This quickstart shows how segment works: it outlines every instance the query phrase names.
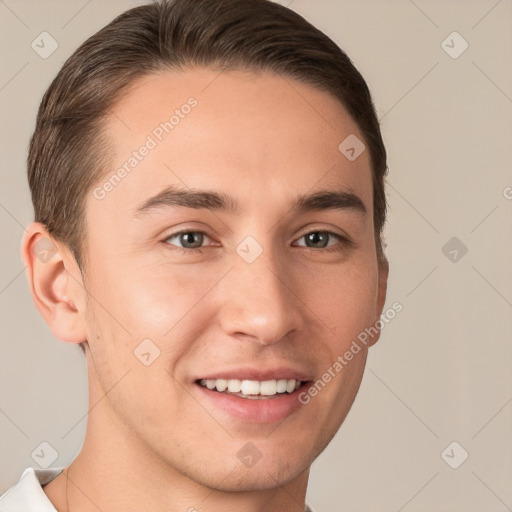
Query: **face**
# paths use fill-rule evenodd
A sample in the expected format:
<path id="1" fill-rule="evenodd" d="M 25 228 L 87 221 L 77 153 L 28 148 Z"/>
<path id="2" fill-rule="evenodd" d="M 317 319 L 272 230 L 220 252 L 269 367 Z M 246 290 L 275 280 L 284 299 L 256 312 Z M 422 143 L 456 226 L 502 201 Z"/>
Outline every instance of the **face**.
<path id="1" fill-rule="evenodd" d="M 358 129 L 339 102 L 326 93 L 303 84 L 267 73 L 197 69 L 175 73 L 167 72 L 145 77 L 118 103 L 105 126 L 105 134 L 115 147 L 114 164 L 87 197 L 86 209 L 88 270 L 86 284 L 90 294 L 85 314 L 91 388 L 105 393 L 109 415 L 99 416 L 94 427 L 129 432 L 130 439 L 168 467 L 199 482 L 218 489 L 231 490 L 274 488 L 303 474 L 336 433 L 352 405 L 362 377 L 368 347 L 364 347 L 313 396 L 303 394 L 335 364 L 361 332 L 380 317 L 385 289 L 384 271 L 379 272 L 374 237 L 371 170 L 368 150 L 351 162 L 337 146 L 351 133 L 364 140 Z M 217 391 L 226 380 L 233 393 Z M 236 396 L 238 379 L 246 396 Z"/>

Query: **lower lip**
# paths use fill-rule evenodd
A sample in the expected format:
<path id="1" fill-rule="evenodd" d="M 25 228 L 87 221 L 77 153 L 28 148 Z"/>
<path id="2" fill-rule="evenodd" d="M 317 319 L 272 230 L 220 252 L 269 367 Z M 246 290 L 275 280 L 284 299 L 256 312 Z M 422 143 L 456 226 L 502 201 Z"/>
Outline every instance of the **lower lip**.
<path id="1" fill-rule="evenodd" d="M 236 419 L 258 423 L 272 423 L 282 421 L 294 412 L 302 405 L 298 398 L 300 393 L 303 392 L 307 385 L 303 385 L 293 392 L 280 394 L 272 398 L 260 399 L 247 399 L 235 395 L 213 391 L 196 383 L 195 385 L 203 392 L 206 397 L 210 400 L 218 407 Z"/>

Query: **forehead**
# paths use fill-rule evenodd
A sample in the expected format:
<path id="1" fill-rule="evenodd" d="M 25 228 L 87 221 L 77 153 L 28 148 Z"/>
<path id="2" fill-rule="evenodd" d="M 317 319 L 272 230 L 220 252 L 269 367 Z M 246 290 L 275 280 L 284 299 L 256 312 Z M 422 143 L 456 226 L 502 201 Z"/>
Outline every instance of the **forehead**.
<path id="1" fill-rule="evenodd" d="M 364 151 L 356 160 L 351 161 L 339 151 L 339 144 L 349 136 L 363 138 L 357 126 L 337 99 L 327 93 L 290 78 L 267 72 L 239 71 L 222 71 L 204 68 L 181 71 L 164 71 L 146 76 L 134 83 L 120 99 L 105 123 L 105 134 L 114 149 L 113 166 L 102 178 L 100 186 L 114 174 L 120 174 L 109 188 L 108 199 L 103 206 L 120 207 L 119 201 L 135 206 L 144 198 L 171 184 L 178 184 L 185 187 L 236 190 L 242 198 L 263 196 L 267 202 L 273 191 L 287 189 L 292 195 L 315 188 L 343 187 L 364 197 L 367 207 L 371 208 L 371 172 L 368 151 Z"/>

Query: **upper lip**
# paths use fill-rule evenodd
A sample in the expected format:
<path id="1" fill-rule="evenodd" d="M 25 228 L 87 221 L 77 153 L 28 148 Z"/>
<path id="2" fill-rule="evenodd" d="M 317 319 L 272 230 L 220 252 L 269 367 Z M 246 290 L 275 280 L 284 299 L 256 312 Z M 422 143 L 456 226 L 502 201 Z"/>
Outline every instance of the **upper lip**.
<path id="1" fill-rule="evenodd" d="M 226 379 L 227 380 L 249 380 L 260 381 L 286 379 L 289 380 L 294 379 L 300 381 L 309 381 L 313 379 L 305 372 L 296 370 L 289 367 L 282 366 L 270 369 L 266 369 L 250 367 L 232 369 L 220 370 L 213 373 L 197 377 L 194 381 L 203 379 L 208 380 Z"/>

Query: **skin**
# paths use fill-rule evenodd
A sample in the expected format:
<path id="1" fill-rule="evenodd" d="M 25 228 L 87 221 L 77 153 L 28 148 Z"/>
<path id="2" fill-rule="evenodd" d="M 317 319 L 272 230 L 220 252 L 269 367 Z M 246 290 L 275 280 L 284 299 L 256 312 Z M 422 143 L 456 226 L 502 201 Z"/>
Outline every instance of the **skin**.
<path id="1" fill-rule="evenodd" d="M 363 349 L 317 396 L 280 423 L 250 423 L 232 418 L 207 400 L 192 379 L 216 370 L 249 365 L 264 368 L 281 364 L 299 368 L 318 380 L 359 334 L 378 319 L 385 303 L 388 262 L 377 263 L 374 237 L 371 171 L 368 150 L 351 163 L 337 148 L 349 133 L 364 137 L 340 103 L 328 94 L 293 80 L 268 73 L 191 69 L 177 73 L 163 72 L 142 78 L 116 105 L 105 126 L 105 134 L 116 147 L 110 176 L 169 114 L 193 95 L 199 103 L 186 118 L 102 201 L 88 193 L 86 205 L 87 245 L 87 274 L 82 276 L 67 246 L 51 238 L 41 224 L 30 224 L 21 248 L 34 301 L 56 337 L 71 344 L 88 340 L 89 411 L 86 436 L 81 452 L 69 467 L 69 511 L 194 511 L 243 510 L 247 512 L 303 511 L 310 465 L 334 437 L 352 405 L 362 379 L 368 348 Z M 134 220 L 133 211 L 143 202 L 170 185 L 213 190 L 232 196 L 246 210 L 240 215 L 206 209 L 167 207 Z M 329 210 L 290 214 L 290 205 L 297 195 L 341 188 L 359 196 L 367 208 L 366 216 L 353 210 Z M 43 489 L 58 511 L 67 510 L 65 471 Z M 206 232 L 201 251 L 179 252 L 180 237 L 168 238 L 183 229 Z M 249 234 L 263 247 L 262 255 L 250 265 L 235 252 L 238 244 Z M 147 337 L 162 353 L 150 366 L 143 365 L 132 352 Z M 309 245 L 304 234 L 329 231 L 350 237 L 352 246 L 330 237 L 328 247 Z M 50 238 L 58 252 L 45 264 L 33 255 L 34 245 L 44 236 Z M 263 457 L 250 469 L 239 461 L 237 452 L 250 440 Z"/>

